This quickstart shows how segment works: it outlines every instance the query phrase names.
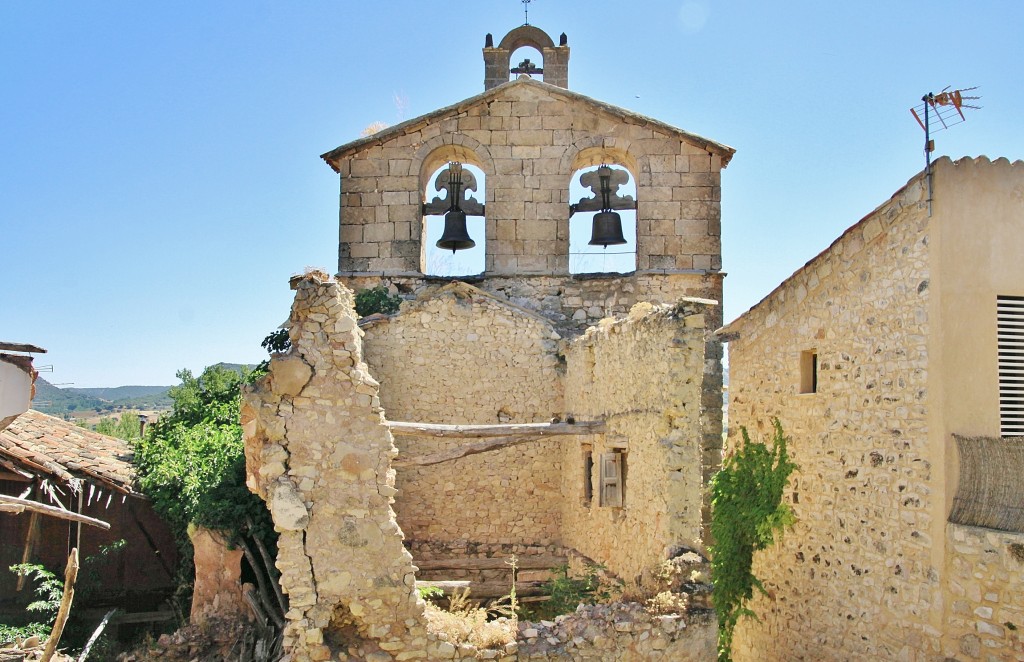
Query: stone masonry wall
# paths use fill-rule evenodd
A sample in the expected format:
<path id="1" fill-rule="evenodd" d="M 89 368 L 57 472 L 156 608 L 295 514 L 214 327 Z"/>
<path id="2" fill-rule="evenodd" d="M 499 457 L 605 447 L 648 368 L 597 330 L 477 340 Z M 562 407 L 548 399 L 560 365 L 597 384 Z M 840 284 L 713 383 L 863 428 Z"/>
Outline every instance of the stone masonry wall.
<path id="1" fill-rule="evenodd" d="M 277 564 L 289 602 L 284 644 L 289 660 L 301 662 L 335 659 L 374 662 L 438 659 L 466 661 L 484 659 L 512 662 L 517 659 L 712 659 L 714 635 L 713 618 L 694 612 L 678 617 L 652 618 L 638 612 L 636 606 L 592 607 L 548 630 L 548 624 L 520 624 L 519 639 L 497 650 L 480 650 L 465 644 L 455 645 L 428 631 L 423 617 L 424 605 L 415 592 L 415 569 L 391 507 L 397 493 L 391 461 L 397 453 L 383 415 L 376 383 L 363 360 L 361 334 L 355 320 L 352 293 L 320 272 L 292 280 L 296 295 L 290 321 L 291 351 L 272 358 L 270 374 L 244 393 L 241 419 L 246 442 L 247 484 L 268 503 L 279 537 Z M 537 640 L 541 629 L 551 635 L 544 643 Z"/>
<path id="2" fill-rule="evenodd" d="M 473 285 L 509 303 L 535 313 L 549 321 L 564 339 L 573 338 L 605 317 L 625 316 L 634 304 L 645 301 L 656 304 L 674 303 L 683 297 L 702 298 L 722 302 L 722 274 L 636 273 L 615 277 L 497 276 L 473 280 Z M 722 445 L 722 344 L 715 336 L 706 334 L 701 398 L 702 460 L 705 482 L 720 468 Z M 338 278 L 355 291 L 384 284 L 393 292 L 409 299 L 424 299 L 447 285 L 447 281 L 418 277 L 346 276 Z M 704 310 L 706 329 L 717 329 L 722 325 L 721 305 Z"/>
<path id="3" fill-rule="evenodd" d="M 705 313 L 714 309 L 713 301 L 683 300 L 673 305 L 636 304 L 624 320 L 606 320 L 573 342 L 567 354 L 566 410 L 580 419 L 604 419 L 609 427 L 605 434 L 582 437 L 564 446 L 562 481 L 564 543 L 601 562 L 623 579 L 631 580 L 669 556 L 674 546 L 700 547 L 703 497 L 701 395 L 705 337 Z M 625 450 L 625 475 L 622 507 L 600 506 L 600 456 L 617 448 Z M 590 450 L 594 464 L 591 475 L 593 498 L 585 502 L 583 451 Z"/>
<path id="4" fill-rule="evenodd" d="M 1020 597 L 1024 592 L 1024 534 L 950 524 L 947 529 L 947 586 L 952 598 L 946 609 L 943 632 L 943 654 L 947 659 L 996 661 L 1024 659 L 1024 610 Z"/>
<path id="5" fill-rule="evenodd" d="M 569 274 L 569 203 L 569 182 L 576 169 L 605 162 L 618 163 L 630 169 L 637 184 L 637 269 L 721 270 L 720 175 L 723 159 L 732 155 L 730 149 L 572 93 L 530 80 L 518 80 L 449 109 L 383 132 L 378 140 L 368 139 L 324 155 L 341 176 L 339 272 L 365 272 L 393 275 L 421 271 L 422 204 L 428 177 L 449 159 L 478 165 L 486 176 L 486 273 L 491 274 Z M 470 232 L 480 236 L 479 220 L 470 220 Z"/>
<path id="6" fill-rule="evenodd" d="M 929 223 L 919 178 L 850 230 L 741 319 L 724 330 L 730 339 L 730 436 L 734 443 L 740 426 L 748 426 L 752 437 L 766 437 L 776 416 L 792 440 L 789 449 L 799 467 L 785 496 L 799 520 L 777 546 L 756 556 L 754 573 L 762 579 L 771 597 L 756 597 L 751 606 L 761 620 L 742 620 L 736 635 L 736 660 L 788 659 L 847 660 L 852 656 L 881 660 L 929 660 L 939 653 L 940 570 L 933 563 L 932 523 L 934 480 L 927 421 L 927 338 L 929 331 Z M 801 351 L 817 351 L 817 393 L 801 394 Z"/>
<path id="7" fill-rule="evenodd" d="M 381 400 L 389 419 L 426 423 L 500 423 L 546 422 L 563 411 L 561 370 L 557 355 L 559 336 L 545 319 L 463 283 L 452 283 L 438 290 L 426 291 L 419 300 L 407 302 L 396 316 L 375 321 L 365 327 L 365 356 L 371 372 L 382 383 Z M 545 440 L 424 467 L 409 466 L 398 469 L 395 511 L 406 535 L 413 540 L 551 544 L 559 539 L 560 515 L 558 494 L 561 465 L 558 440 Z M 427 437 L 399 437 L 399 459 L 426 455 L 477 440 Z"/>

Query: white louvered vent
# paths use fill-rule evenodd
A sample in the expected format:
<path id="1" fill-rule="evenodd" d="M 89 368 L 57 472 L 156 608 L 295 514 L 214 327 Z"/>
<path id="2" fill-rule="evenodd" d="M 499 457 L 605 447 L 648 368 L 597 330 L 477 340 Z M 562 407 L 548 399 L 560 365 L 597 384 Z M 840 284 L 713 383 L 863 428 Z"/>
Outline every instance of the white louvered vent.
<path id="1" fill-rule="evenodd" d="M 1014 296 L 997 296 L 997 335 L 1000 417 L 1000 433 L 1002 437 L 1024 435 L 1024 297 Z"/>

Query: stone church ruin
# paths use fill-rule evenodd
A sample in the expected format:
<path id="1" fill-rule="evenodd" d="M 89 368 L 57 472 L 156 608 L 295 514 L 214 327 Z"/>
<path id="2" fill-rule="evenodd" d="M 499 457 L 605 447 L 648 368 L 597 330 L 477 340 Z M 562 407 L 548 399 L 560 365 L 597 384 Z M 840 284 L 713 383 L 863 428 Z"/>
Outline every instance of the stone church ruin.
<path id="1" fill-rule="evenodd" d="M 590 607 L 554 624 L 522 624 L 517 639 L 498 652 L 449 642 L 428 629 L 417 584 L 467 581 L 473 598 L 505 595 L 512 584 L 507 560 L 517 557 L 520 595 L 529 599 L 553 566 L 594 562 L 631 587 L 661 562 L 684 555 L 700 558 L 708 519 L 705 483 L 720 465 L 722 438 L 721 345 L 711 333 L 721 325 L 720 173 L 735 152 L 732 148 L 568 90 L 568 38 L 555 42 L 541 30 L 524 24 L 495 45 L 487 36 L 484 93 L 336 148 L 322 157 L 341 177 L 339 264 L 335 277 L 315 271 L 292 279 L 291 350 L 272 359 L 270 374 L 244 396 L 243 412 L 249 487 L 267 501 L 280 536 L 277 563 L 288 600 L 284 647 L 293 660 L 527 659 L 712 659 L 715 648 L 715 618 L 705 611 L 656 618 L 626 605 Z M 382 286 L 403 299 L 397 314 L 356 317 L 352 292 Z M 431 276 L 438 251 L 444 260 L 473 244 L 482 250 L 482 271 Z M 543 62 L 510 67 L 510 55 L 523 45 L 534 48 Z M 619 249 L 615 272 L 585 272 L 610 249 Z"/>

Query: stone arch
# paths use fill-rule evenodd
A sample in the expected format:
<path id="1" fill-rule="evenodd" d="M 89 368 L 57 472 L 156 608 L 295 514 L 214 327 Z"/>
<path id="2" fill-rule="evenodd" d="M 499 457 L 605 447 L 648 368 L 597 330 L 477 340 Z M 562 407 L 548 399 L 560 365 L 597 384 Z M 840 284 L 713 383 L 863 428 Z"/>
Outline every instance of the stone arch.
<path id="1" fill-rule="evenodd" d="M 636 209 L 619 209 L 626 244 L 615 247 L 632 249 L 627 253 L 618 253 L 609 260 L 606 251 L 597 251 L 584 244 L 589 240 L 587 215 L 573 215 L 568 219 L 569 255 L 569 271 L 574 274 L 581 273 L 606 272 L 629 273 L 637 269 L 641 234 Z M 638 159 L 629 151 L 629 142 L 613 138 L 591 137 L 575 143 L 563 156 L 560 169 L 567 174 L 567 190 L 572 205 L 578 202 L 578 192 L 569 191 L 583 170 L 609 165 L 625 170 L 632 180 L 633 192 L 627 189 L 621 193 L 632 195 L 638 201 L 643 165 L 647 162 L 646 158 Z M 593 261 L 602 256 L 598 265 Z"/>
<path id="2" fill-rule="evenodd" d="M 499 48 L 506 50 L 510 53 L 522 46 L 531 46 L 539 51 L 543 52 L 543 48 L 554 48 L 555 44 L 551 38 L 547 33 L 532 25 L 524 25 L 509 31 L 499 44 Z"/>
<path id="3" fill-rule="evenodd" d="M 420 162 L 418 170 L 421 189 L 425 187 L 428 178 L 441 164 L 453 160 L 471 164 L 480 168 L 488 178 L 495 174 L 495 167 L 489 148 L 472 137 L 462 134 L 443 134 L 432 138 L 422 144 L 416 153 L 416 160 Z"/>
<path id="4" fill-rule="evenodd" d="M 427 203 L 430 197 L 427 191 L 433 185 L 435 175 L 450 162 L 454 161 L 478 168 L 484 178 L 477 183 L 482 188 L 473 197 L 486 207 L 487 199 L 494 199 L 489 184 L 495 170 L 488 148 L 469 136 L 455 134 L 437 136 L 424 143 L 417 152 L 421 203 Z M 475 275 L 486 271 L 487 251 L 487 218 L 476 217 L 481 223 L 470 220 L 470 224 L 482 226 L 479 232 L 470 231 L 470 235 L 477 245 L 464 253 L 459 252 L 461 257 L 449 263 L 438 254 L 433 242 L 440 234 L 440 226 L 427 218 L 437 218 L 436 214 L 423 214 L 420 226 L 419 270 L 426 275 L 459 277 Z"/>

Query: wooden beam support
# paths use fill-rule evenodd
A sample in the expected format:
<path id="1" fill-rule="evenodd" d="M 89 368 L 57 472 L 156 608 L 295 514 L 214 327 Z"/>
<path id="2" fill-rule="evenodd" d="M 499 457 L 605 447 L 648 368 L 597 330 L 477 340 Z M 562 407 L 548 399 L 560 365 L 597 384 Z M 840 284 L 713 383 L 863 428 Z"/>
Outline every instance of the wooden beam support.
<path id="1" fill-rule="evenodd" d="M 108 531 L 111 527 L 109 523 L 70 511 L 46 505 L 33 501 L 4 495 L 0 495 L 0 510 L 7 512 L 20 512 L 27 510 L 44 514 L 59 518 L 91 525 Z"/>
<path id="2" fill-rule="evenodd" d="M 543 423 L 497 424 L 478 425 L 474 424 L 456 424 L 458 425 L 388 421 L 387 424 L 395 436 L 425 436 L 457 438 L 508 437 L 513 436 L 534 439 L 553 436 L 603 434 L 606 429 L 605 421 L 577 421 L 573 423 Z"/>

